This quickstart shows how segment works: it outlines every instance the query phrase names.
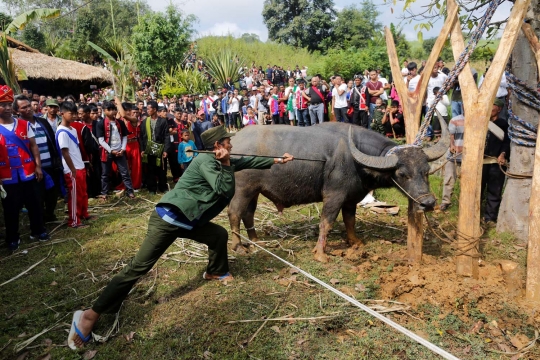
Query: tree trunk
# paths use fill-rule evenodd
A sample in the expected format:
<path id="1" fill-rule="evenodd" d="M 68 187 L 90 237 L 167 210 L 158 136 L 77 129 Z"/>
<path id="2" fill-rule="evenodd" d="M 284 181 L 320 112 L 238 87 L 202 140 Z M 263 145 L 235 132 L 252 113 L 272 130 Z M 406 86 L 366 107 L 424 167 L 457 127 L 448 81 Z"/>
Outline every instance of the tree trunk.
<path id="1" fill-rule="evenodd" d="M 531 191 L 531 179 L 516 179 L 508 177 L 502 200 L 498 218 L 497 231 L 501 232 L 506 231 L 510 232 L 523 241 L 528 240 L 529 226 L 529 202 Z M 524 81 L 533 88 L 537 89 L 538 79 L 538 70 L 535 55 L 526 37 L 521 32 L 512 53 L 512 73 Z M 522 146 L 511 142 L 510 166 L 508 171 L 513 174 L 532 174 L 533 170 L 535 148 Z M 515 96 L 511 95 L 513 106 L 513 113 L 533 125 L 538 126 L 539 112 L 521 103 Z M 535 14 L 535 18 L 539 17 L 540 13 L 534 10 L 538 9 L 539 1 L 533 0 L 531 7 Z M 538 32 L 538 22 L 533 24 L 536 35 Z"/>

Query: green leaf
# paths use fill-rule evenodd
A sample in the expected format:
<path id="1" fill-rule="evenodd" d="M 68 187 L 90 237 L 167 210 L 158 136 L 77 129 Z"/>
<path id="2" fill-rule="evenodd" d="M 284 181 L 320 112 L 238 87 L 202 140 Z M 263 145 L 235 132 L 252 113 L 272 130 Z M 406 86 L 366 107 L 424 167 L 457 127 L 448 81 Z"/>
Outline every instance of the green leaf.
<path id="1" fill-rule="evenodd" d="M 117 63 L 115 58 L 113 57 L 102 48 L 90 41 L 87 41 L 87 44 L 93 48 L 101 54 L 109 61 L 113 64 L 116 65 Z"/>
<path id="2" fill-rule="evenodd" d="M 59 16 L 61 11 L 60 9 L 42 8 L 28 11 L 23 13 L 15 18 L 7 27 L 5 31 L 8 35 L 19 30 L 23 30 L 31 21 L 38 20 L 55 18 Z"/>
<path id="3" fill-rule="evenodd" d="M 419 31 L 417 34 L 417 38 L 420 43 L 424 42 L 423 41 L 423 35 L 422 31 Z"/>

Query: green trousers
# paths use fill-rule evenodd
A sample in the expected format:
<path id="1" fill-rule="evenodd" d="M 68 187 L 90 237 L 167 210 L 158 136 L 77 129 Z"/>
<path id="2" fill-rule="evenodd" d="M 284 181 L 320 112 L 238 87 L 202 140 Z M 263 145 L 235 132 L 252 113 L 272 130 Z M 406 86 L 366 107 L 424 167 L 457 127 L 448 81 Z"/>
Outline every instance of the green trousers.
<path id="1" fill-rule="evenodd" d="M 113 278 L 93 305 L 92 309 L 99 314 L 109 314 L 118 312 L 122 303 L 138 279 L 150 271 L 160 257 L 177 238 L 186 238 L 208 245 L 209 263 L 206 270 L 208 274 L 223 275 L 229 271 L 228 265 L 227 248 L 228 234 L 227 230 L 217 224 L 209 223 L 199 227 L 195 227 L 191 230 L 183 229 L 168 223 L 160 218 L 158 214 L 154 211 L 150 217 L 146 237 L 137 253 L 123 270 Z"/>

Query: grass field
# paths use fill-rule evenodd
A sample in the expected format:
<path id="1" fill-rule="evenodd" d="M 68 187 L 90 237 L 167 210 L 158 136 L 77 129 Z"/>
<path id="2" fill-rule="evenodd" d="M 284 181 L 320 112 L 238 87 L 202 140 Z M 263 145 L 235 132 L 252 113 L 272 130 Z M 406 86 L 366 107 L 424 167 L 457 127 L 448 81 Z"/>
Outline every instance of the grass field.
<path id="1" fill-rule="evenodd" d="M 10 280 L 43 259 L 39 264 L 20 277 L 1 287 L 0 342 L 1 359 L 145 359 L 439 359 L 433 353 L 303 277 L 260 250 L 244 257 L 231 253 L 231 269 L 236 281 L 226 284 L 204 281 L 201 277 L 206 261 L 206 249 L 188 240 L 178 239 L 157 264 L 135 287 L 120 311 L 118 328 L 112 329 L 115 316 L 103 316 L 94 332 L 103 336 L 111 329 L 111 337 L 105 344 L 92 343 L 79 352 L 70 351 L 65 344 L 73 310 L 88 308 L 113 275 L 118 272 L 135 253 L 144 237 L 148 218 L 158 197 L 141 192 L 136 200 L 111 199 L 107 204 L 91 203 L 91 212 L 98 217 L 86 231 L 57 228 L 50 243 L 29 243 L 26 235 L 20 250 L 11 256 L 4 247 L 0 252 L 0 283 Z M 406 199 L 395 188 L 375 192 L 377 199 L 400 205 L 399 216 L 376 215 L 363 208 L 358 209 L 357 233 L 364 241 L 364 247 L 349 250 L 342 241 L 344 227 L 340 220 L 334 226 L 329 242 L 330 263 L 324 264 L 313 261 L 311 251 L 317 238 L 320 203 L 287 209 L 281 217 L 267 200 L 259 201 L 256 225 L 261 242 L 270 250 L 344 292 L 367 304 L 402 309 L 385 313 L 390 318 L 463 359 L 506 359 L 510 357 L 492 351 L 517 351 L 511 342 L 520 334 L 532 340 L 538 320 L 520 301 L 508 296 L 494 265 L 496 259 L 511 259 L 525 267 L 526 250 L 517 247 L 510 236 L 488 229 L 483 240 L 484 278 L 478 282 L 454 278 L 452 269 L 453 245 L 442 242 L 430 233 L 426 233 L 423 266 L 408 266 L 403 257 L 406 247 Z M 433 228 L 443 228 L 451 235 L 456 221 L 457 207 L 453 206 L 448 213 L 429 214 Z M 441 178 L 432 177 L 432 190 L 441 198 Z M 536 346 L 523 359 L 538 359 L 540 352 Z M 215 221 L 228 227 L 225 211 Z M 37 335 L 36 339 L 16 353 L 15 348 Z M 368 299 L 396 300 L 405 305 L 388 302 L 377 303 Z M 458 291 L 451 293 L 447 288 L 460 283 Z M 291 320 L 262 321 L 285 317 Z M 437 291 L 431 290 L 434 285 L 443 286 Z M 490 287 L 482 284 L 499 280 Z"/>

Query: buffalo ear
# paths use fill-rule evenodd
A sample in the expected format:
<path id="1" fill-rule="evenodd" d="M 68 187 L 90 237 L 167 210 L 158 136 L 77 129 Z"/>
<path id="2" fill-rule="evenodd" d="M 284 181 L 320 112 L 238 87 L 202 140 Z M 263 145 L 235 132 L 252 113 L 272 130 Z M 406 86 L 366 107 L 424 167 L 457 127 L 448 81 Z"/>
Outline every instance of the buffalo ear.
<path id="1" fill-rule="evenodd" d="M 436 112 L 441 128 L 441 137 L 437 144 L 429 147 L 423 150 L 427 157 L 430 162 L 438 159 L 444 155 L 448 150 L 450 146 L 450 136 L 447 125 L 444 119 L 440 113 L 437 110 Z"/>
<path id="2" fill-rule="evenodd" d="M 353 129 L 351 125 L 349 128 L 349 135 L 348 140 L 349 148 L 354 159 L 359 164 L 371 169 L 378 170 L 390 170 L 396 168 L 398 163 L 398 157 L 394 154 L 387 156 L 373 156 L 365 154 L 358 150 L 354 143 L 353 136 Z"/>

